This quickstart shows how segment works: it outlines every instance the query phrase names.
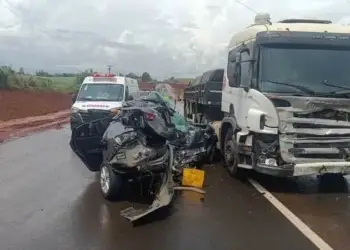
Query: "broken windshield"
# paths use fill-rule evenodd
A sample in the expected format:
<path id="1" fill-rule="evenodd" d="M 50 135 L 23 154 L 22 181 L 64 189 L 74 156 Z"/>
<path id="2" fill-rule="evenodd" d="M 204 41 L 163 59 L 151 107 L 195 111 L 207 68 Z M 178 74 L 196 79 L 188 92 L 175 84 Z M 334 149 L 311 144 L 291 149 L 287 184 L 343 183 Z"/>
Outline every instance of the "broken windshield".
<path id="1" fill-rule="evenodd" d="M 261 75 L 260 90 L 266 92 L 282 92 L 293 93 L 303 91 L 289 84 L 277 84 L 280 83 L 297 83 L 305 89 L 309 89 L 316 93 L 322 94 L 336 92 L 340 89 L 350 89 L 350 71 L 348 68 L 348 62 L 350 55 L 350 49 L 336 49 L 327 47 L 299 45 L 287 45 L 271 47 L 261 47 Z"/>

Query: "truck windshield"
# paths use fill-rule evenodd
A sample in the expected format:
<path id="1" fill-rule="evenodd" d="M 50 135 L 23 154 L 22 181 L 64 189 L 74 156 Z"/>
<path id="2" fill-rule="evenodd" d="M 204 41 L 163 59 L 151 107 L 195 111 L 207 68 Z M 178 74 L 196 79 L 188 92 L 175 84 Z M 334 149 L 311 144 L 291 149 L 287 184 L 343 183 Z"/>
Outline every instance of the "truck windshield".
<path id="1" fill-rule="evenodd" d="M 124 97 L 124 85 L 122 84 L 106 84 L 102 83 L 102 84 L 98 83 L 100 84 L 83 84 L 81 88 L 77 97 L 77 101 L 119 101 L 117 102 L 123 101 Z"/>
<path id="2" fill-rule="evenodd" d="M 287 93 L 306 92 L 289 85 L 291 84 L 301 86 L 314 92 L 323 94 L 339 92 L 339 91 L 350 90 L 350 71 L 348 66 L 350 55 L 350 49 L 338 49 L 327 47 L 314 47 L 303 45 L 288 46 L 264 47 L 261 48 L 261 74 L 260 89 L 264 92 Z M 290 83 L 288 84 L 279 84 L 277 83 Z"/>

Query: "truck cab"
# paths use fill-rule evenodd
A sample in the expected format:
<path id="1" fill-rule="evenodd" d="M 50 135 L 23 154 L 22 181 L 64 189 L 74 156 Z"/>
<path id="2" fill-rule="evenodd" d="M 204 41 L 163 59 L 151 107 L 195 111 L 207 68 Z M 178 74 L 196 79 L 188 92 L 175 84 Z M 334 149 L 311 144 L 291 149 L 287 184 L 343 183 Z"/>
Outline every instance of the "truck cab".
<path id="1" fill-rule="evenodd" d="M 221 109 L 225 116 L 218 127 L 220 141 L 218 145 L 224 156 L 228 171 L 233 175 L 237 175 L 243 168 L 278 177 L 288 177 L 315 174 L 321 175 L 327 173 L 350 174 L 350 73 L 348 66 L 350 55 L 350 26 L 335 25 L 326 20 L 287 19 L 273 24 L 268 14 L 258 14 L 255 19 L 255 23 L 233 36 L 228 46 L 227 60 L 223 80 Z"/>

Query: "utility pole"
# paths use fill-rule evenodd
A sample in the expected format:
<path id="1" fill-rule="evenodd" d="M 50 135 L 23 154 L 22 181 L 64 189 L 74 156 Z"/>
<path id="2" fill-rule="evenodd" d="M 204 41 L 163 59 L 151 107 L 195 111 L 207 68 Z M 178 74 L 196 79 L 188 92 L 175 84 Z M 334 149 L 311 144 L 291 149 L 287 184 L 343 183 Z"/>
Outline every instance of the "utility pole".
<path id="1" fill-rule="evenodd" d="M 108 66 L 108 71 L 110 75 L 111 73 L 111 71 L 112 65 L 108 65 L 107 68 Z"/>

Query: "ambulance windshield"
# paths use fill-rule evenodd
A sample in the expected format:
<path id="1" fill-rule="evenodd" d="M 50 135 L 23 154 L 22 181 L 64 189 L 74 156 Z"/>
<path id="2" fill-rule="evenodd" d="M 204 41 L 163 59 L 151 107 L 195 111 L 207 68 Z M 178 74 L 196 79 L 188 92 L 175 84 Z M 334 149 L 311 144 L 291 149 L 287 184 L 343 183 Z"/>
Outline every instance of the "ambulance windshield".
<path id="1" fill-rule="evenodd" d="M 122 84 L 98 83 L 100 84 L 83 84 L 81 88 L 77 97 L 77 101 L 115 101 L 119 102 L 123 101 L 124 97 L 124 85 Z"/>

